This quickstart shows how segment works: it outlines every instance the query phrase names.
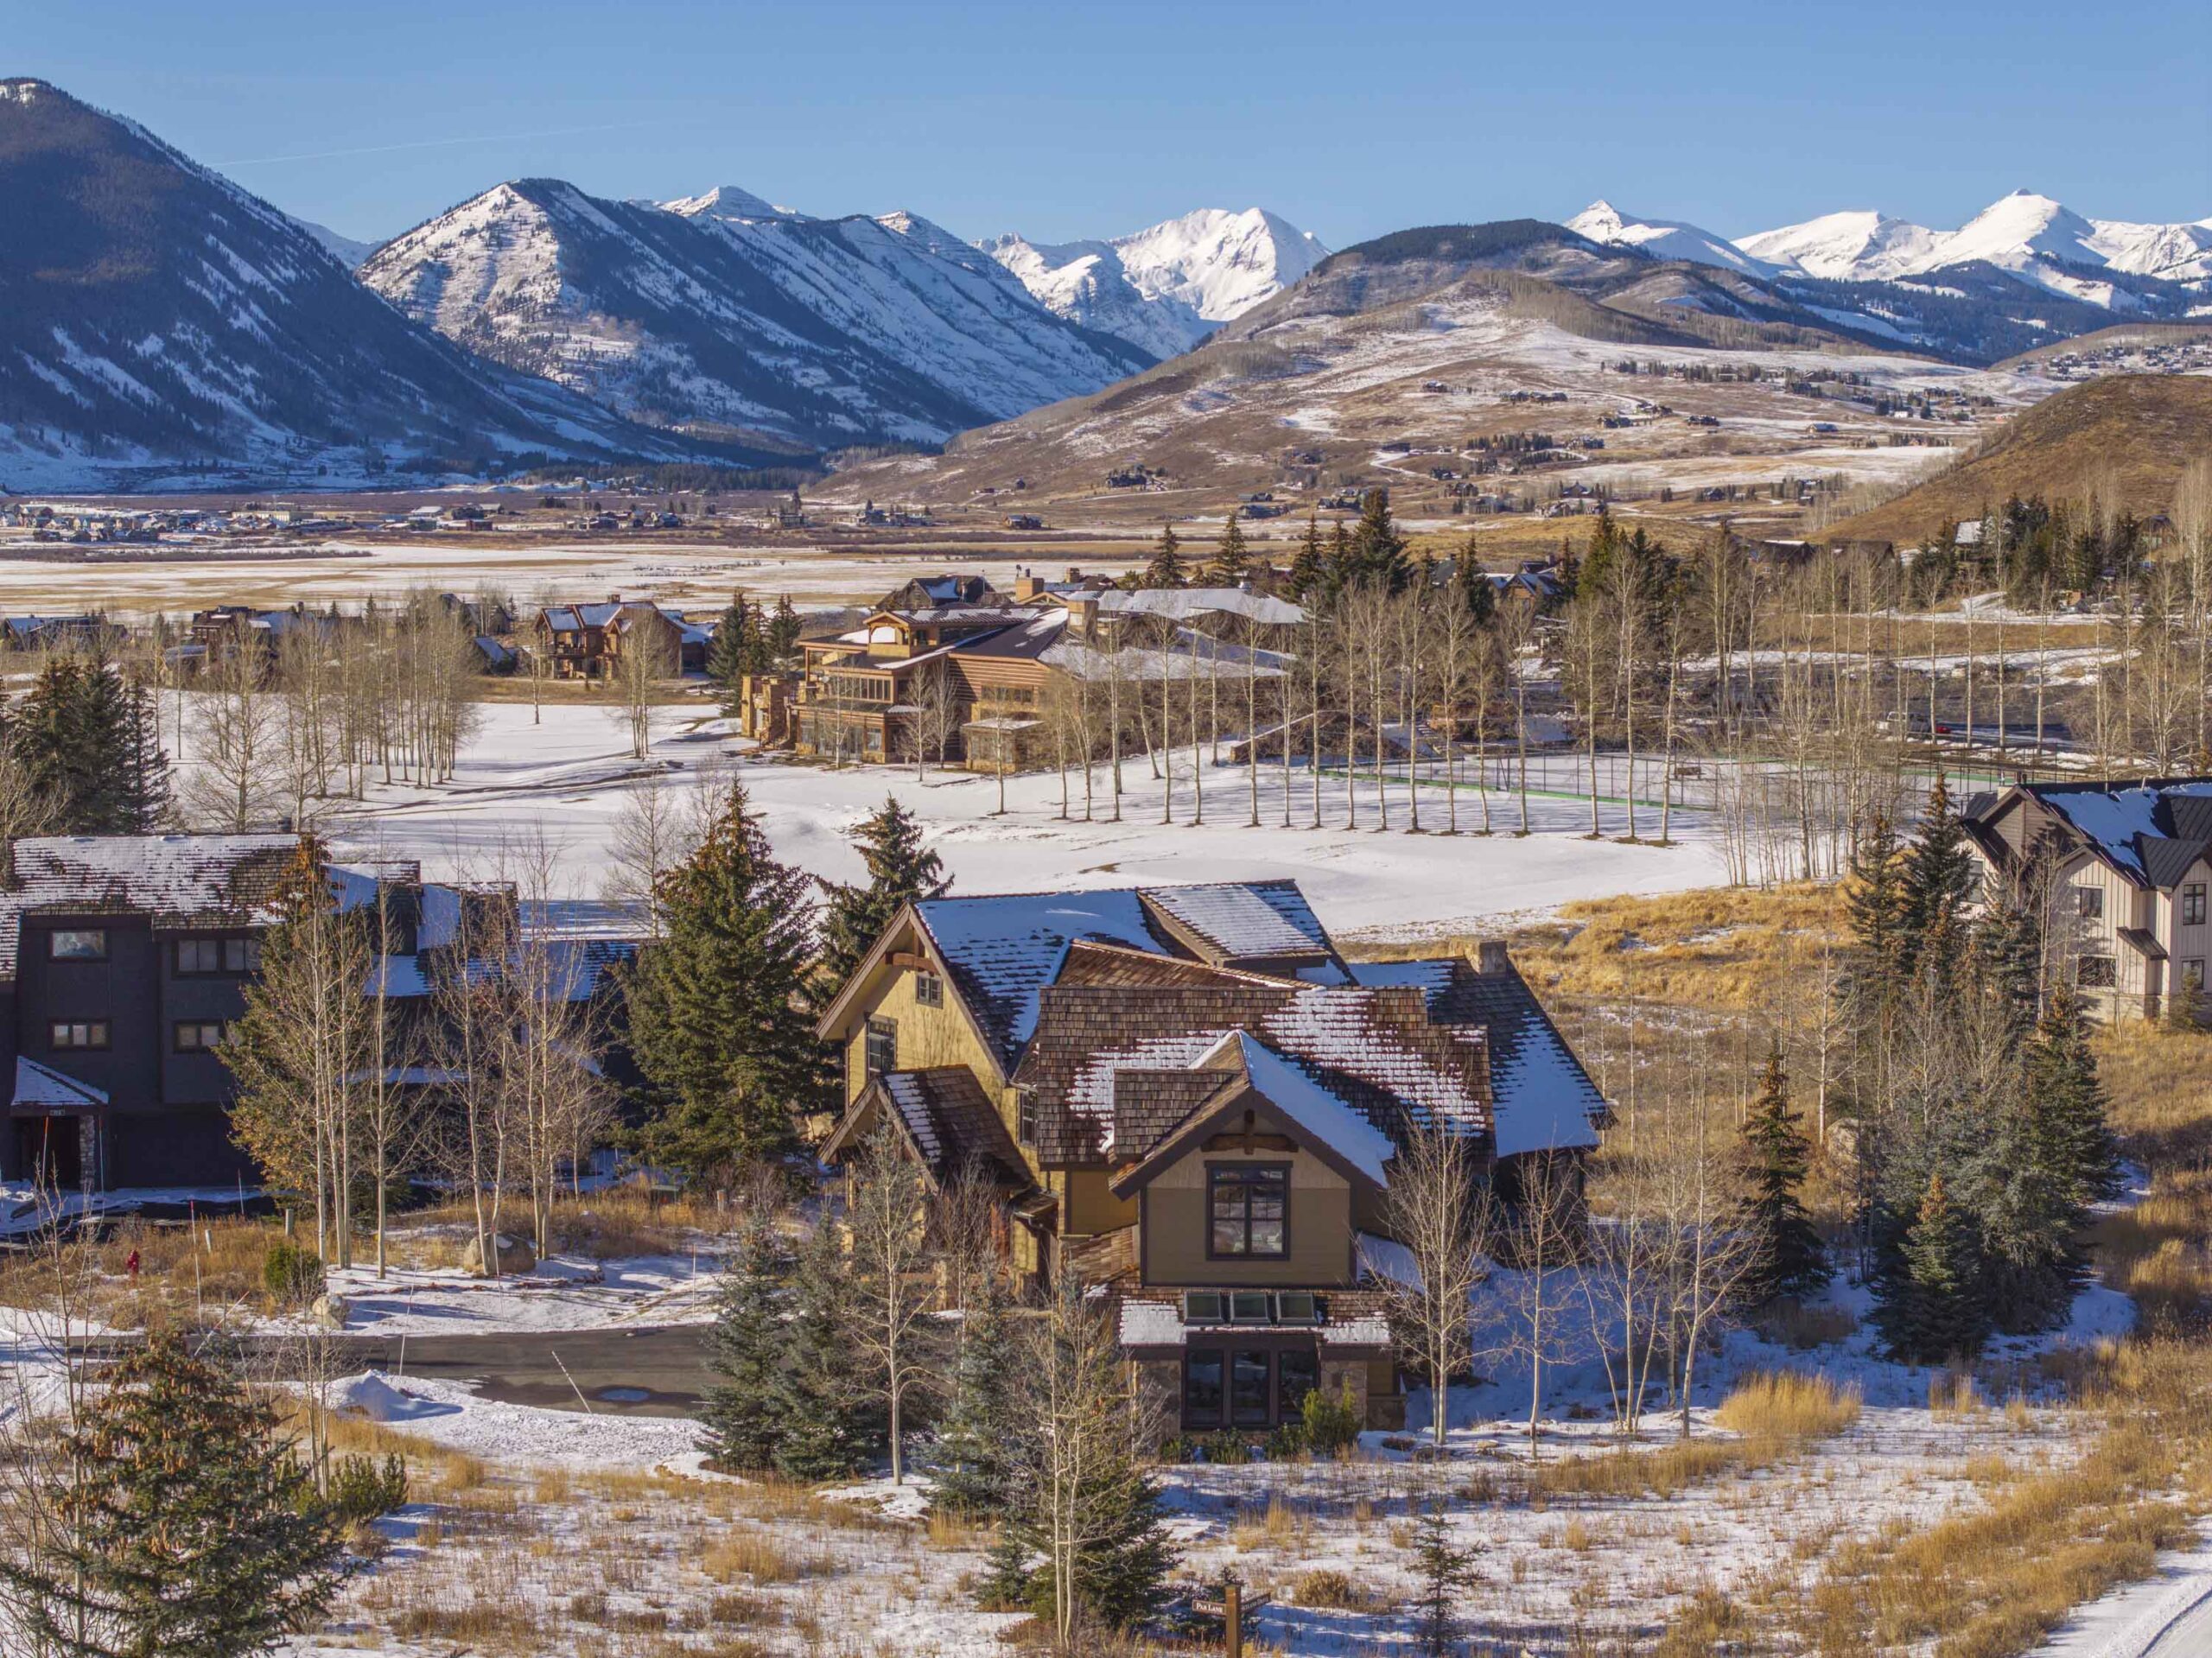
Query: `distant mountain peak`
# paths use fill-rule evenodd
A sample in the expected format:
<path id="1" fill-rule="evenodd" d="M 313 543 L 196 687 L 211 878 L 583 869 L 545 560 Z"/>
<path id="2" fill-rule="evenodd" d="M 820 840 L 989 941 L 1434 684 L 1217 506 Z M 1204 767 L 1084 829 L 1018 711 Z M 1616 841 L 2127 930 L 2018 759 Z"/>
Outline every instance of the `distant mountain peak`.
<path id="1" fill-rule="evenodd" d="M 1599 198 L 1566 222 L 1566 228 L 1599 244 L 1636 249 L 1656 259 L 1700 264 L 1760 276 L 1776 275 L 1776 266 L 1717 235 L 1689 223 L 1625 213 L 1605 198 Z"/>
<path id="2" fill-rule="evenodd" d="M 807 217 L 795 209 L 771 202 L 755 194 L 733 185 L 721 185 L 698 195 L 674 199 L 658 204 L 667 211 L 688 217 L 702 216 L 745 219 L 801 219 Z"/>

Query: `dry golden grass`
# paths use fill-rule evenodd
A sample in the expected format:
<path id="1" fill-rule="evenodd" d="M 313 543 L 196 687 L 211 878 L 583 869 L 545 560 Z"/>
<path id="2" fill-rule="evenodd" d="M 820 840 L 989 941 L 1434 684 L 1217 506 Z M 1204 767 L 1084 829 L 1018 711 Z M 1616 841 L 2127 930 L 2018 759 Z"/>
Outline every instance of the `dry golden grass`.
<path id="1" fill-rule="evenodd" d="M 1311 1609 L 1361 1611 L 1375 1610 L 1379 1599 L 1372 1590 L 1345 1572 L 1329 1568 L 1314 1568 L 1301 1573 L 1293 1584 L 1293 1597 L 1297 1605 Z"/>
<path id="2" fill-rule="evenodd" d="M 2195 1168 L 2157 1172 L 2149 1194 L 2134 1207 L 2101 1217 L 2090 1234 L 2091 1252 L 2108 1282 L 2135 1299 L 2140 1327 L 2159 1334 L 2202 1336 L 2212 1324 L 2212 1169 Z"/>
<path id="3" fill-rule="evenodd" d="M 2147 1574 L 2156 1552 L 2190 1534 L 2191 1513 L 2212 1505 L 2212 1353 L 2199 1346 L 2156 1339 L 2111 1350 L 2102 1375 L 2105 1426 L 2084 1456 L 2069 1467 L 2018 1478 L 1993 1491 L 1986 1507 L 1922 1531 L 1890 1534 L 1840 1549 L 1821 1582 L 1790 1604 L 1785 1620 L 1798 1640 L 1826 1655 L 1932 1645 L 1937 1658 L 2009 1658 L 2035 1644 L 2075 1606 L 2121 1581 Z"/>
<path id="4" fill-rule="evenodd" d="M 717 1583 L 734 1584 L 742 1580 L 759 1585 L 788 1583 L 830 1574 L 835 1568 L 830 1557 L 817 1552 L 800 1552 L 765 1530 L 747 1527 L 732 1532 L 710 1546 L 700 1558 L 701 1568 Z"/>
<path id="5" fill-rule="evenodd" d="M 2113 1122 L 2135 1157 L 2153 1172 L 2212 1160 L 2212 1034 L 2140 1020 L 2105 1026 L 2095 1034 L 2094 1046 Z"/>
<path id="6" fill-rule="evenodd" d="M 1630 1448 L 1544 1464 L 1533 1471 L 1528 1486 L 1532 1502 L 1571 1496 L 1624 1500 L 1645 1496 L 1669 1497 L 1690 1486 L 1728 1474 L 1753 1471 L 1788 1460 L 1816 1441 L 1843 1432 L 1858 1420 L 1861 1402 L 1857 1389 L 1840 1388 L 1824 1377 L 1783 1372 L 1751 1376 L 1723 1401 L 1715 1419 L 1736 1438 L 1677 1440 L 1649 1452 Z"/>

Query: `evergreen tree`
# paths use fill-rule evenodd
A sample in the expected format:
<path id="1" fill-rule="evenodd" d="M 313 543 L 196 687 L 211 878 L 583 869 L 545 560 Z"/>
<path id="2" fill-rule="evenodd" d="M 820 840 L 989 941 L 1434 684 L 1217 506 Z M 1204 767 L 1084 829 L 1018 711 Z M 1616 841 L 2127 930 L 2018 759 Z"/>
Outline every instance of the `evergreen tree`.
<path id="1" fill-rule="evenodd" d="M 1901 967 L 1955 984 L 1967 937 L 1963 912 L 1976 893 L 1976 866 L 1962 826 L 1954 810 L 1946 778 L 1939 772 L 1916 836 L 1901 860 L 1899 910 Z"/>
<path id="2" fill-rule="evenodd" d="M 1461 1637 L 1462 1622 L 1456 1609 L 1460 1593 L 1476 1580 L 1476 1551 L 1454 1545 L 1446 1509 L 1440 1500 L 1432 1498 L 1414 1521 L 1414 1570 L 1418 1584 L 1414 1603 L 1414 1636 L 1418 1651 L 1426 1658 L 1448 1658 Z"/>
<path id="3" fill-rule="evenodd" d="M 9 724 L 15 751 L 33 785 L 54 807 L 58 832 L 79 835 L 140 834 L 153 827 L 166 808 L 168 762 L 154 734 L 156 724 L 149 701 L 125 684 L 116 667 L 104 658 L 60 655 L 47 661 Z"/>
<path id="4" fill-rule="evenodd" d="M 828 896 L 823 926 L 821 969 L 829 996 L 840 990 L 905 905 L 944 895 L 952 884 L 938 854 L 924 846 L 921 825 L 893 797 L 855 829 L 851 837 L 862 857 L 868 879 L 866 886 L 825 884 Z"/>
<path id="5" fill-rule="evenodd" d="M 2039 1154 L 2062 1182 L 2069 1201 L 2079 1209 L 2118 1194 L 2122 1185 L 2120 1152 L 2111 1128 L 2094 1053 L 2090 1046 L 2088 1014 L 2074 987 L 2062 979 L 2054 988 L 2027 1047 L 2024 1063 L 2023 1088 L 2037 1127 L 2035 1140 Z"/>
<path id="6" fill-rule="evenodd" d="M 737 1254 L 726 1269 L 712 1333 L 714 1370 L 725 1380 L 709 1393 L 701 1415 L 707 1433 L 703 1447 L 721 1468 L 751 1471 L 772 1467 L 782 1432 L 778 1411 L 785 1344 L 784 1297 L 785 1255 L 772 1224 L 764 1214 L 751 1215 L 739 1236 Z"/>
<path id="7" fill-rule="evenodd" d="M 708 676 L 717 689 L 719 704 L 727 716 L 735 717 L 740 710 L 742 679 L 754 670 L 748 657 L 748 635 L 750 632 L 750 612 L 741 594 L 733 595 L 731 603 L 721 613 L 707 665 Z"/>
<path id="8" fill-rule="evenodd" d="M 1128 1628 L 1157 1613 L 1167 1598 L 1166 1579 L 1175 1565 L 1175 1552 L 1166 1531 L 1159 1488 L 1143 1464 L 1134 1456 L 1116 1459 L 1099 1471 L 1085 1495 L 1085 1545 L 1076 1555 L 1073 1574 L 1075 1599 L 1089 1617 L 1116 1630 Z M 1043 1614 L 1053 1607 L 1052 1568 L 1048 1563 L 1032 1585 L 1031 1605 Z"/>
<path id="9" fill-rule="evenodd" d="M 1325 594 L 1332 598 L 1354 584 L 1358 575 L 1351 538 L 1345 524 L 1340 518 L 1333 524 L 1325 588 Z"/>
<path id="10" fill-rule="evenodd" d="M 827 1103 L 822 1062 L 804 1001 L 810 971 L 807 877 L 775 860 L 741 788 L 732 788 L 727 804 L 690 861 L 663 875 L 655 899 L 663 918 L 661 935 L 645 947 L 626 979 L 632 1051 L 655 1109 L 641 1135 L 647 1154 L 696 1175 L 723 1173 L 781 1159 L 798 1147 L 794 1116 Z"/>
<path id="11" fill-rule="evenodd" d="M 1413 576 L 1413 569 L 1408 555 L 1408 544 L 1391 518 L 1387 491 L 1375 487 L 1363 495 L 1360 518 L 1351 533 L 1352 560 L 1358 581 L 1380 585 L 1394 594 L 1404 590 Z"/>
<path id="12" fill-rule="evenodd" d="M 1454 574 L 1458 598 L 1478 626 L 1489 624 L 1495 613 L 1497 603 L 1496 592 L 1477 554 L 1476 537 L 1470 534 L 1458 558 Z"/>
<path id="13" fill-rule="evenodd" d="M 1753 1242 L 1754 1263 L 1745 1277 L 1742 1294 L 1755 1303 L 1782 1294 L 1803 1295 L 1823 1286 L 1830 1276 L 1820 1237 L 1799 1196 L 1810 1161 L 1801 1115 L 1790 1109 L 1782 1053 L 1778 1043 L 1770 1049 L 1759 1093 L 1741 1127 L 1741 1153 L 1749 1188 L 1741 1210 L 1741 1227 Z"/>
<path id="14" fill-rule="evenodd" d="M 159 1334 L 108 1369 L 61 1444 L 64 1476 L 50 1495 L 54 1528 L 48 1551 L 0 1559 L 0 1589 L 22 1635 L 40 1650 L 80 1658 L 234 1658 L 266 1650 L 327 1609 L 341 1579 L 342 1542 L 268 1405 L 248 1393 L 218 1363 L 188 1354 L 175 1334 Z"/>
<path id="15" fill-rule="evenodd" d="M 1179 551 L 1180 545 L 1171 524 L 1164 524 L 1160 536 L 1141 579 L 1141 588 L 1155 589 L 1180 589 L 1187 585 L 1185 564 Z"/>
<path id="16" fill-rule="evenodd" d="M 762 669 L 780 667 L 788 663 L 797 652 L 802 629 L 801 621 L 787 594 L 779 595 L 773 614 L 765 626 L 762 637 L 766 658 Z"/>
<path id="17" fill-rule="evenodd" d="M 958 1351 L 952 1370 L 949 1401 L 931 1444 L 926 1461 L 936 1480 L 931 1504 L 939 1509 L 971 1517 L 992 1516 L 1002 1512 L 1010 1496 L 1010 1473 L 1005 1452 L 1014 1431 L 1014 1382 L 1017 1360 L 1007 1294 L 996 1272 L 986 1271 L 975 1297 L 963 1312 Z"/>
<path id="18" fill-rule="evenodd" d="M 141 683 L 130 689 L 125 726 L 124 766 L 121 780 L 122 804 L 132 833 L 151 834 L 168 820 L 172 803 L 168 757 L 161 742 L 159 706 L 152 690 Z"/>
<path id="19" fill-rule="evenodd" d="M 1989 1332 L 1989 1321 L 1980 1294 L 1981 1266 L 1970 1217 L 1952 1202 L 1940 1170 L 1930 1178 L 1916 1216 L 1897 1248 L 1887 1255 L 1878 1278 L 1876 1321 L 1888 1346 L 1899 1357 L 1911 1363 L 1938 1363 L 1976 1354 Z"/>
<path id="20" fill-rule="evenodd" d="M 1239 587 L 1251 575 L 1251 560 L 1242 532 L 1239 515 L 1233 508 L 1228 517 L 1208 569 L 1208 585 L 1228 588 Z"/>
<path id="21" fill-rule="evenodd" d="M 1285 579 L 1285 588 L 1289 597 L 1295 600 L 1305 600 L 1320 593 L 1325 582 L 1326 566 L 1316 509 L 1309 516 L 1309 524 Z"/>
<path id="22" fill-rule="evenodd" d="M 817 1223 L 798 1257 L 791 1293 L 791 1316 L 785 1332 L 785 1350 L 772 1408 L 776 1424 L 775 1467 L 787 1477 L 809 1483 L 851 1475 L 884 1447 L 883 1425 L 857 1382 L 852 1343 L 855 1309 L 849 1264 L 835 1226 Z"/>

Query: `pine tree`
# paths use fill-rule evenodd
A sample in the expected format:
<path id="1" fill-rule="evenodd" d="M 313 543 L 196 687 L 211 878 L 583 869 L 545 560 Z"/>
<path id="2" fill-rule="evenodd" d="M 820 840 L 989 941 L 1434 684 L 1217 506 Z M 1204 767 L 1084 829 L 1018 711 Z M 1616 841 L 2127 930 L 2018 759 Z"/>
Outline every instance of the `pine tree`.
<path id="1" fill-rule="evenodd" d="M 766 660 L 761 665 L 762 669 L 779 667 L 788 663 L 796 653 L 802 631 L 801 621 L 787 594 L 779 595 L 774 612 L 764 628 L 762 638 Z"/>
<path id="2" fill-rule="evenodd" d="M 1931 975 L 1944 983 L 1955 983 L 1967 936 L 1963 912 L 1976 893 L 1976 867 L 1961 824 L 1953 808 L 1946 779 L 1939 772 L 1916 836 L 1901 858 L 1899 911 L 1901 967 Z"/>
<path id="3" fill-rule="evenodd" d="M 785 1252 L 766 1216 L 750 1216 L 740 1235 L 735 1256 L 726 1269 L 712 1333 L 713 1369 L 725 1380 L 709 1393 L 701 1416 L 707 1434 L 703 1447 L 721 1468 L 750 1471 L 772 1467 L 782 1432 L 778 1410 L 785 1345 L 784 1308 Z"/>
<path id="4" fill-rule="evenodd" d="M 10 722 L 16 753 L 36 790 L 54 806 L 58 832 L 82 835 L 141 834 L 155 826 L 167 807 L 168 765 L 153 733 L 156 722 L 143 696 L 125 684 L 116 667 L 103 657 L 63 655 L 47 661 Z"/>
<path id="5" fill-rule="evenodd" d="M 1171 524 L 1164 524 L 1160 536 L 1141 578 L 1141 587 L 1153 589 L 1180 589 L 1187 585 L 1185 566 L 1179 549 L 1179 543 Z"/>
<path id="6" fill-rule="evenodd" d="M 142 684 L 131 689 L 126 717 L 121 793 L 122 805 L 130 823 L 129 833 L 150 834 L 168 820 L 172 800 L 168 756 L 161 743 L 159 707 L 151 689 Z"/>
<path id="7" fill-rule="evenodd" d="M 1394 594 L 1404 590 L 1414 573 L 1408 555 L 1408 545 L 1390 515 L 1388 491 L 1375 487 L 1363 495 L 1360 518 L 1351 536 L 1353 564 L 1359 581 L 1380 585 Z"/>
<path id="8" fill-rule="evenodd" d="M 1321 593 L 1326 581 L 1326 566 L 1316 509 L 1309 516 L 1309 524 L 1285 578 L 1285 588 L 1290 599 L 1303 601 Z"/>
<path id="9" fill-rule="evenodd" d="M 1749 1188 L 1741 1210 L 1741 1228 L 1753 1242 L 1754 1262 L 1744 1279 L 1742 1293 L 1747 1301 L 1759 1302 L 1781 1294 L 1804 1295 L 1825 1286 L 1830 1275 L 1821 1240 L 1799 1196 L 1809 1166 L 1809 1147 L 1803 1132 L 1802 1116 L 1789 1107 L 1787 1078 L 1778 1043 L 1770 1049 L 1758 1095 L 1741 1126 L 1741 1154 Z"/>
<path id="10" fill-rule="evenodd" d="M 944 895 L 952 885 L 938 854 L 925 846 L 921 825 L 894 797 L 854 829 L 851 839 L 861 855 L 868 879 L 866 886 L 830 884 L 823 925 L 821 969 L 829 996 L 841 989 L 905 905 Z"/>
<path id="11" fill-rule="evenodd" d="M 884 1447 L 882 1424 L 856 1382 L 851 1339 L 855 1310 L 849 1262 L 834 1225 L 817 1223 L 798 1255 L 791 1290 L 791 1316 L 785 1332 L 785 1352 L 773 1407 L 778 1430 L 773 1463 L 786 1477 L 809 1483 L 851 1475 Z"/>
<path id="12" fill-rule="evenodd" d="M 741 594 L 733 595 L 731 604 L 721 613 L 707 665 L 709 677 L 717 689 L 719 703 L 726 716 L 735 717 L 740 712 L 743 678 L 753 670 L 748 657 L 748 635 L 751 628 L 750 610 Z"/>
<path id="13" fill-rule="evenodd" d="M 46 1553 L 0 1558 L 0 1589 L 22 1633 L 41 1651 L 102 1658 L 230 1658 L 265 1650 L 327 1610 L 341 1579 L 342 1543 L 270 1407 L 247 1392 L 218 1363 L 188 1353 L 177 1335 L 158 1334 L 107 1370 L 61 1444 L 65 1475 L 51 1495 L 55 1531 Z"/>
<path id="14" fill-rule="evenodd" d="M 626 984 L 633 1055 L 656 1107 L 641 1135 L 648 1154 L 694 1174 L 725 1173 L 782 1159 L 798 1147 L 794 1116 L 827 1103 L 822 1063 L 804 1003 L 810 969 L 809 878 L 775 860 L 741 790 L 734 788 L 725 808 L 690 860 L 664 875 L 655 899 L 662 916 L 662 934 L 642 950 Z"/>
<path id="15" fill-rule="evenodd" d="M 1324 590 L 1327 597 L 1333 598 L 1355 584 L 1358 573 L 1351 537 L 1344 522 L 1339 518 L 1333 525 Z"/>
<path id="16" fill-rule="evenodd" d="M 934 1477 L 933 1508 L 969 1517 L 993 1516 L 1001 1512 L 1009 1498 L 1009 1471 L 1005 1449 L 1014 1429 L 1013 1398 L 1016 1357 L 1007 1297 L 996 1272 L 987 1272 L 963 1315 L 959 1350 L 951 1372 L 950 1396 L 925 1458 Z"/>
<path id="17" fill-rule="evenodd" d="M 1497 604 L 1496 589 L 1485 572 L 1477 554 L 1476 537 L 1470 534 L 1460 553 L 1454 571 L 1457 596 L 1478 626 L 1487 625 L 1495 615 Z"/>
<path id="18" fill-rule="evenodd" d="M 1908 1363 L 1938 1363 L 1976 1354 L 1988 1334 L 1989 1322 L 1980 1292 L 1982 1274 L 1971 1218 L 1952 1202 L 1941 1171 L 1930 1177 L 1916 1216 L 1897 1248 L 1885 1260 L 1878 1280 L 1877 1324 L 1891 1351 Z"/>
<path id="19" fill-rule="evenodd" d="M 1423 1658 L 1448 1658 L 1461 1637 L 1462 1623 L 1456 1607 L 1461 1591 L 1476 1581 L 1476 1552 L 1453 1544 L 1447 1512 L 1440 1500 L 1432 1499 L 1415 1521 L 1414 1534 L 1414 1567 L 1418 1585 L 1414 1604 L 1415 1642 Z"/>
<path id="20" fill-rule="evenodd" d="M 1251 575 L 1251 560 L 1243 535 L 1238 513 L 1231 508 L 1207 570 L 1209 586 L 1235 588 L 1245 581 Z"/>
<path id="21" fill-rule="evenodd" d="M 2120 1153 L 2111 1128 L 2094 1053 L 2089 1044 L 2089 1018 L 2074 986 L 2063 980 L 2054 988 L 2025 1051 L 2022 1086 L 2038 1125 L 2037 1140 L 2039 1153 L 2063 1183 L 2070 1202 L 2080 1209 L 2118 1194 L 2123 1185 Z"/>

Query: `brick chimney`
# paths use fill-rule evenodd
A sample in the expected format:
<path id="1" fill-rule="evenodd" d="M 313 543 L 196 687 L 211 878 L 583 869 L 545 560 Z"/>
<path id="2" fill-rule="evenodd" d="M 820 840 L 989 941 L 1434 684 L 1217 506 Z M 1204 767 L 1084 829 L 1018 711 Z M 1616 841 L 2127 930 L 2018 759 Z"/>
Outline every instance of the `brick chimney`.
<path id="1" fill-rule="evenodd" d="M 1485 938 L 1478 942 L 1477 963 L 1479 973 L 1487 975 L 1504 975 L 1512 969 L 1507 946 L 1503 940 Z"/>

